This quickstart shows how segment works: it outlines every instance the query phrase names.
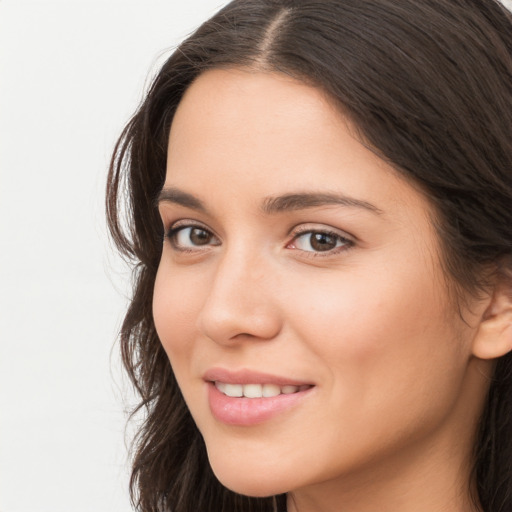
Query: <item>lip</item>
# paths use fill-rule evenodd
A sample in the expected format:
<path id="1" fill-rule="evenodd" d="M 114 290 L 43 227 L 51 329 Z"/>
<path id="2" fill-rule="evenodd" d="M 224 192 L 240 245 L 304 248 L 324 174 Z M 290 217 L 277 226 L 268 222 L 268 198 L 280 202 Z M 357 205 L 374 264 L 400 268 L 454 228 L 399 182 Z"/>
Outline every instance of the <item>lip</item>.
<path id="1" fill-rule="evenodd" d="M 299 386 L 308 385 L 313 386 L 313 383 L 294 379 L 286 377 L 273 375 L 268 373 L 261 372 L 248 369 L 242 369 L 234 371 L 221 368 L 212 368 L 205 372 L 203 379 L 207 382 L 213 382 L 218 381 L 230 384 L 274 384 L 280 386 L 291 385 L 301 387 Z"/>
<path id="2" fill-rule="evenodd" d="M 230 371 L 220 368 L 215 368 L 207 371 L 203 377 L 207 385 L 207 391 L 210 410 L 215 419 L 222 423 L 229 425 L 246 427 L 263 423 L 299 405 L 311 392 L 315 387 L 312 383 L 245 369 L 236 371 Z M 224 394 L 216 388 L 215 381 L 233 384 L 275 384 L 280 386 L 291 385 L 300 387 L 308 385 L 312 387 L 290 394 L 282 394 L 272 397 L 251 398 L 243 397 L 230 397 Z"/>

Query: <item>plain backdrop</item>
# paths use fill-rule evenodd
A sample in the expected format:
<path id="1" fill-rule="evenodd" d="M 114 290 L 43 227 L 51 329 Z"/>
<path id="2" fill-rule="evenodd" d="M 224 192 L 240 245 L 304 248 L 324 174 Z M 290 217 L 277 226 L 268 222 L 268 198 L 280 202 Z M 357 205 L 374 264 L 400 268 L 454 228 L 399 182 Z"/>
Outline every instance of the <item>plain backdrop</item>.
<path id="1" fill-rule="evenodd" d="M 129 385 L 122 376 L 115 342 L 128 294 L 129 274 L 109 244 L 104 219 L 103 195 L 108 161 L 115 139 L 141 98 L 147 79 L 180 40 L 225 2 L 221 0 L 55 1 L 0 0 L 0 512 L 129 512 L 127 451 L 125 445 L 125 409 L 132 401 Z"/>

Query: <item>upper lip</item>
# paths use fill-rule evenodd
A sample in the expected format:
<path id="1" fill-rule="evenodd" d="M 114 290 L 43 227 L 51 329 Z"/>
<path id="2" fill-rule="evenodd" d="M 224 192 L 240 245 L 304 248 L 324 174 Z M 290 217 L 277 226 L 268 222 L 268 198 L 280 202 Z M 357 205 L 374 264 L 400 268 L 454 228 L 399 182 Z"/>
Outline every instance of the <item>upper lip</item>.
<path id="1" fill-rule="evenodd" d="M 215 382 L 217 381 L 229 384 L 274 384 L 279 386 L 294 385 L 292 386 L 312 385 L 312 383 L 307 381 L 299 380 L 287 377 L 274 375 L 267 373 L 248 369 L 230 370 L 222 368 L 211 368 L 204 373 L 203 377 L 204 381 Z"/>

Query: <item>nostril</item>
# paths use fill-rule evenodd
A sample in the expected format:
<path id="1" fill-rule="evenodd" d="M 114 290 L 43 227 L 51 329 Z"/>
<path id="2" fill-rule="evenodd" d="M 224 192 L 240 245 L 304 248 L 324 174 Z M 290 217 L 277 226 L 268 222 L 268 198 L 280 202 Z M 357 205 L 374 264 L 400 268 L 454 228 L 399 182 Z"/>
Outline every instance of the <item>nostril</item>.
<path id="1" fill-rule="evenodd" d="M 242 298 L 236 299 L 232 297 L 228 300 L 224 300 L 218 295 L 211 294 L 208 299 L 198 317 L 198 331 L 217 343 L 226 344 L 235 344 L 249 341 L 268 340 L 278 335 L 281 329 L 281 319 L 277 308 L 271 306 L 270 302 L 263 304 L 254 304 L 254 300 L 249 301 Z"/>

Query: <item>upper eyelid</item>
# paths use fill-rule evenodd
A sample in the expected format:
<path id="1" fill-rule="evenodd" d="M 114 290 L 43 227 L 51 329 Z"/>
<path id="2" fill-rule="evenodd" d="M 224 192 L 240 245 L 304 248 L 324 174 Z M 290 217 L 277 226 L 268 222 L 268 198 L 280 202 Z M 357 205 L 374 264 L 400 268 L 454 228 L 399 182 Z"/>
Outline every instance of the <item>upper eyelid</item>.
<path id="1" fill-rule="evenodd" d="M 349 245 L 355 245 L 356 242 L 352 236 L 345 235 L 333 230 L 323 229 L 306 229 L 306 230 L 294 232 L 292 238 L 289 243 L 291 243 L 305 235 L 310 235 L 314 233 L 318 233 L 323 234 L 337 238 L 343 241 Z"/>
<path id="2" fill-rule="evenodd" d="M 315 232 L 322 233 L 327 233 L 341 238 L 354 243 L 358 241 L 357 237 L 351 234 L 346 231 L 327 224 L 311 222 L 302 222 L 289 229 L 286 236 L 291 238 L 285 243 L 289 243 L 294 239 L 302 235 Z M 194 227 L 198 227 L 211 233 L 216 238 L 221 242 L 221 237 L 207 224 L 196 219 L 188 218 L 181 218 L 167 223 L 162 216 L 162 221 L 164 225 L 164 236 L 167 236 L 181 228 Z"/>
<path id="3" fill-rule="evenodd" d="M 172 202 L 160 201 L 157 206 L 158 213 L 163 224 L 166 225 L 171 226 L 180 221 L 189 221 L 192 223 L 197 223 L 206 227 L 211 230 L 207 224 L 195 218 L 197 215 L 202 216 L 201 211 L 192 211 L 191 209 Z M 187 216 L 191 214 L 191 217 Z"/>
<path id="4" fill-rule="evenodd" d="M 206 224 L 200 221 L 186 218 L 182 218 L 171 222 L 166 223 L 164 219 L 162 219 L 164 225 L 164 229 L 166 234 L 181 228 L 194 227 L 198 227 L 207 231 L 208 231 L 217 238 L 221 239 L 220 238 L 215 231 Z"/>
<path id="5" fill-rule="evenodd" d="M 176 221 L 167 228 L 164 227 L 164 238 L 173 238 L 180 231 L 186 229 L 191 229 L 198 228 L 202 230 L 206 231 L 211 234 L 211 236 L 219 242 L 221 242 L 220 237 L 211 229 L 205 225 L 196 221 L 190 222 L 184 221 L 184 224 L 180 224 L 180 221 Z"/>
<path id="6" fill-rule="evenodd" d="M 300 235 L 314 232 L 327 233 L 338 236 L 356 243 L 357 239 L 358 238 L 351 234 L 346 231 L 327 225 L 323 224 L 307 223 L 302 223 L 293 227 L 289 232 L 289 236 L 293 236 L 294 238 Z"/>

